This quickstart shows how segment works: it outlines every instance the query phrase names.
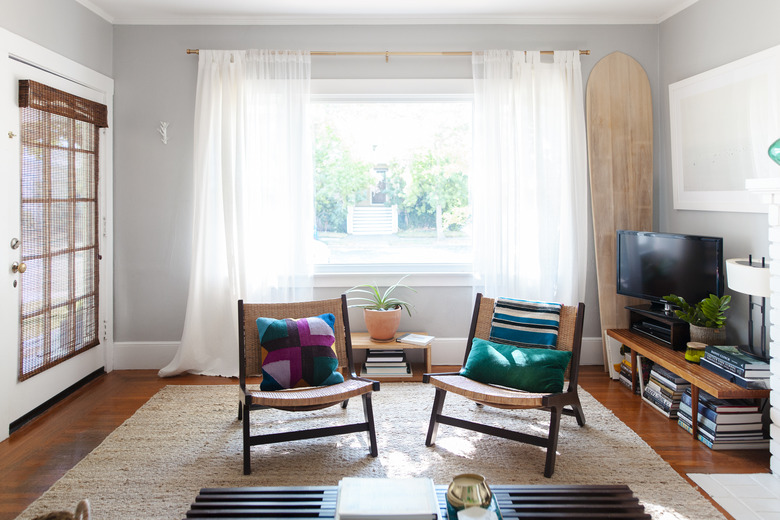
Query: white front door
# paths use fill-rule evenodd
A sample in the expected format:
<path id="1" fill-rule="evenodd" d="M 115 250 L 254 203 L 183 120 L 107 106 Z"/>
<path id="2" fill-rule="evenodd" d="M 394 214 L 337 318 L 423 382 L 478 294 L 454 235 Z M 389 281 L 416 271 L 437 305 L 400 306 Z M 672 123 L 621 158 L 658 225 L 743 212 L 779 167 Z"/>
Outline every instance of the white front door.
<path id="1" fill-rule="evenodd" d="M 101 344 L 19 383 L 20 282 L 24 275 L 18 267 L 21 263 L 20 186 L 20 110 L 18 106 L 18 83 L 20 79 L 29 79 L 75 95 L 105 104 L 112 96 L 113 82 L 104 83 L 100 89 L 89 87 L 72 80 L 80 76 L 89 81 L 91 74 L 83 75 L 83 67 L 16 36 L 0 29 L 0 173 L 0 260 L 4 262 L 0 279 L 0 440 L 7 438 L 9 425 L 48 401 L 93 372 L 107 366 L 110 371 L 110 335 L 105 333 L 105 309 L 101 306 L 99 335 Z M 101 184 L 106 173 L 110 174 L 110 153 L 103 153 L 111 145 L 105 131 L 101 131 Z M 112 255 L 102 254 L 100 292 L 112 278 L 110 271 L 103 280 L 103 272 L 111 267 L 105 262 L 112 259 Z M 104 240 L 105 223 L 101 228 L 101 249 L 111 241 Z M 99 189 L 105 199 L 106 187 L 99 184 Z M 102 216 L 107 205 L 105 200 L 101 200 Z"/>

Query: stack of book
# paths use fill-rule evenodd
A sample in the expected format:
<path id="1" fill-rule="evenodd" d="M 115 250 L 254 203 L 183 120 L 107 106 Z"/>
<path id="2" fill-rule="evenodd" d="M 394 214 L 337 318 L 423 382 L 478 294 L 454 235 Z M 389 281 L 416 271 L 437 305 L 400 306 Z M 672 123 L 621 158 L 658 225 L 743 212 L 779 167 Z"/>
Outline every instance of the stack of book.
<path id="1" fill-rule="evenodd" d="M 626 360 L 625 355 L 620 364 L 619 381 L 630 389 L 632 388 L 632 372 L 631 367 L 630 354 Z"/>
<path id="2" fill-rule="evenodd" d="M 699 394 L 698 413 L 697 420 L 698 432 L 697 436 L 699 440 L 712 449 L 716 450 L 729 449 L 761 449 L 768 448 L 769 441 L 764 432 L 762 416 L 759 405 L 747 400 L 726 400 L 716 398 L 700 389 Z M 678 414 L 678 424 L 692 434 L 692 401 L 690 389 L 684 391 Z"/>
<path id="3" fill-rule="evenodd" d="M 712 346 L 708 345 L 705 349 L 705 355 L 700 361 L 701 366 L 744 388 L 755 389 L 764 389 L 769 388 L 770 374 L 768 362 L 745 352 L 734 346 Z"/>
<path id="4" fill-rule="evenodd" d="M 618 376 L 619 381 L 621 382 L 630 389 L 632 388 L 632 375 L 631 350 L 624 346 L 623 351 L 623 357 L 620 364 L 620 368 Z M 638 377 L 641 376 L 640 386 L 646 384 L 649 379 L 650 370 L 652 365 L 652 361 L 642 356 L 636 356 L 640 364 L 638 368 Z M 635 389 L 635 393 L 639 393 L 639 388 Z"/>
<path id="5" fill-rule="evenodd" d="M 642 396 L 645 401 L 669 418 L 677 418 L 682 397 L 685 390 L 690 390 L 690 383 L 681 377 L 667 369 L 655 363 L 650 370 L 649 379 L 644 385 Z"/>
<path id="6" fill-rule="evenodd" d="M 412 373 L 410 365 L 407 360 L 403 349 L 369 349 L 361 373 L 362 376 L 370 377 L 374 376 L 391 377 L 411 377 Z"/>

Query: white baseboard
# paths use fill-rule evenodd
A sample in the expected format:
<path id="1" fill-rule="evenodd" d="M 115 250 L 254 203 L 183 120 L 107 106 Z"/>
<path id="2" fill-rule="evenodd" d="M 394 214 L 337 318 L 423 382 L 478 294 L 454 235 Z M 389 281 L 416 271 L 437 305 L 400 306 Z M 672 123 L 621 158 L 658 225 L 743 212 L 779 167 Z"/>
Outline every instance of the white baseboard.
<path id="1" fill-rule="evenodd" d="M 174 357 L 181 342 L 114 342 L 114 370 L 150 369 L 160 369 L 167 365 Z M 462 365 L 465 351 L 466 338 L 437 338 L 432 342 L 431 355 L 431 365 Z M 581 365 L 603 365 L 603 359 L 601 338 L 583 338 L 581 360 Z"/>
<path id="2" fill-rule="evenodd" d="M 181 342 L 176 341 L 174 342 L 114 342 L 114 370 L 147 369 L 160 369 L 169 364 L 174 357 Z"/>

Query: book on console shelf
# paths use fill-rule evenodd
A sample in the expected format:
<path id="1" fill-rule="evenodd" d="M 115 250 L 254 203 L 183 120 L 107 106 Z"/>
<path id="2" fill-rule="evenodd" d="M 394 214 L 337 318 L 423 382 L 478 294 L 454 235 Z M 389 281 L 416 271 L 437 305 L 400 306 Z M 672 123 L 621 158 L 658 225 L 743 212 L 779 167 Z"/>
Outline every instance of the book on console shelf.
<path id="1" fill-rule="evenodd" d="M 760 441 L 766 439 L 766 435 L 761 430 L 748 432 L 735 432 L 714 434 L 708 429 L 699 424 L 697 431 L 697 440 L 699 434 L 711 442 L 741 442 L 746 441 L 751 442 Z M 690 434 L 693 434 L 693 429 L 690 420 L 682 414 L 678 414 L 678 425 Z"/>
<path id="2" fill-rule="evenodd" d="M 717 450 L 734 450 L 757 449 L 768 449 L 770 440 L 768 438 L 743 440 L 711 440 L 702 433 L 700 431 L 697 436 L 698 440 L 707 445 L 710 449 Z"/>
<path id="3" fill-rule="evenodd" d="M 632 389 L 632 374 L 631 365 L 630 361 L 623 359 L 621 363 L 618 380 L 630 389 Z"/>
<path id="4" fill-rule="evenodd" d="M 651 371 L 650 379 L 647 384 L 658 388 L 658 390 L 671 399 L 679 400 L 686 388 L 690 388 L 690 384 L 684 386 L 671 384 L 662 378 L 658 377 L 656 373 Z"/>
<path id="5" fill-rule="evenodd" d="M 658 393 L 646 386 L 641 397 L 652 406 L 664 414 L 667 418 L 677 418 L 679 403 L 675 404 L 670 400 L 662 396 L 662 394 Z"/>
<path id="6" fill-rule="evenodd" d="M 747 363 L 740 362 L 731 356 L 733 347 L 711 346 L 705 347 L 705 359 L 718 366 L 732 373 L 741 377 L 763 379 L 770 377 L 769 363 L 757 358 L 755 362 Z M 739 354 L 745 357 L 753 357 L 740 351 Z"/>
<path id="7" fill-rule="evenodd" d="M 696 438 L 710 448 L 714 450 L 737 449 L 764 449 L 769 447 L 769 440 L 766 436 L 761 423 L 745 424 L 717 425 L 701 414 L 698 415 L 698 429 Z M 681 403 L 678 413 L 678 424 L 689 433 L 693 433 L 690 409 L 685 403 Z M 733 431 L 728 430 L 720 431 L 721 427 L 734 428 L 741 428 Z"/>
<path id="8" fill-rule="evenodd" d="M 691 384 L 683 378 L 674 373 L 670 370 L 658 364 L 655 364 L 654 367 L 656 374 L 659 378 L 663 378 L 669 382 L 670 384 L 688 386 Z"/>
<path id="9" fill-rule="evenodd" d="M 742 423 L 716 423 L 703 414 L 699 413 L 697 419 L 697 423 L 701 428 L 705 429 L 713 435 L 721 434 L 728 435 L 739 435 L 752 434 L 756 432 L 762 432 L 764 429 L 763 421 L 759 420 Z M 687 404 L 681 401 L 678 413 L 678 419 L 683 421 L 690 425 L 692 424 L 691 407 Z"/>
<path id="10" fill-rule="evenodd" d="M 667 388 L 661 385 L 651 377 L 650 381 L 645 385 L 645 389 L 655 393 L 659 397 L 669 402 L 673 407 L 677 407 L 681 401 L 682 392 L 677 393 L 673 393 Z"/>
<path id="11" fill-rule="evenodd" d="M 412 333 L 406 333 L 396 338 L 396 342 L 410 344 L 420 346 L 425 346 L 431 343 L 435 338 L 434 336 L 425 335 Z"/>
<path id="12" fill-rule="evenodd" d="M 764 378 L 744 377 L 738 375 L 728 370 L 717 365 L 705 357 L 700 359 L 700 366 L 718 375 L 731 382 L 748 389 L 766 389 L 770 388 L 770 378 L 768 377 Z"/>
<path id="13" fill-rule="evenodd" d="M 768 369 L 768 362 L 758 357 L 743 351 L 736 346 L 707 345 L 705 348 L 705 355 L 709 354 L 714 357 L 717 357 L 734 365 L 747 369 Z"/>
<path id="14" fill-rule="evenodd" d="M 758 422 L 762 421 L 762 413 L 758 405 L 742 399 L 727 400 L 716 398 L 712 396 L 703 390 L 699 390 L 699 396 L 698 411 L 699 415 L 703 415 L 712 421 L 717 424 L 741 424 Z M 681 398 L 681 406 L 686 404 L 689 409 L 693 409 L 691 391 L 686 389 Z"/>

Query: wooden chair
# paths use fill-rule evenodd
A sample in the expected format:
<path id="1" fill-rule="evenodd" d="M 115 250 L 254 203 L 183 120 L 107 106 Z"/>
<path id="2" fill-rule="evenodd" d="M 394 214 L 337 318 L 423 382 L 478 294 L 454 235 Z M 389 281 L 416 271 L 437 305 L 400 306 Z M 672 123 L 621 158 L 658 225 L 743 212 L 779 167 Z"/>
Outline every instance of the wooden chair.
<path id="1" fill-rule="evenodd" d="M 354 371 L 346 298 L 343 294 L 337 299 L 296 303 L 275 303 L 261 304 L 238 302 L 240 403 L 238 417 L 243 423 L 244 474 L 251 474 L 250 448 L 257 445 L 345 434 L 363 431 L 369 432 L 370 454 L 376 458 L 378 452 L 371 397 L 372 392 L 380 389 L 379 382 L 357 377 Z M 341 371 L 345 382 L 327 386 L 271 391 L 247 388 L 247 377 L 262 376 L 261 365 L 261 348 L 256 319 L 262 317 L 277 319 L 290 318 L 301 318 L 331 313 L 335 316 L 335 346 Z M 250 412 L 267 408 L 295 411 L 306 411 L 322 409 L 339 404 L 346 408 L 349 398 L 362 396 L 365 422 L 285 432 L 252 435 L 250 431 Z"/>
<path id="2" fill-rule="evenodd" d="M 557 349 L 570 350 L 572 355 L 567 371 L 568 385 L 564 384 L 564 392 L 548 394 L 531 393 L 477 382 L 455 373 L 424 374 L 422 382 L 434 384 L 436 391 L 426 442 L 426 447 L 435 444 L 439 424 L 445 424 L 547 448 L 544 476 L 551 477 L 554 471 L 561 414 L 574 416 L 580 426 L 584 426 L 585 418 L 577 392 L 580 355 L 584 312 L 584 303 L 579 303 L 578 307 L 564 306 L 561 312 Z M 550 411 L 550 425 L 547 437 L 536 436 L 447 416 L 442 413 L 447 392 L 452 392 L 472 400 L 479 404 L 504 409 L 541 409 Z M 475 337 L 488 340 L 495 301 L 477 294 L 464 362 L 464 367 L 471 348 L 472 341 Z"/>

